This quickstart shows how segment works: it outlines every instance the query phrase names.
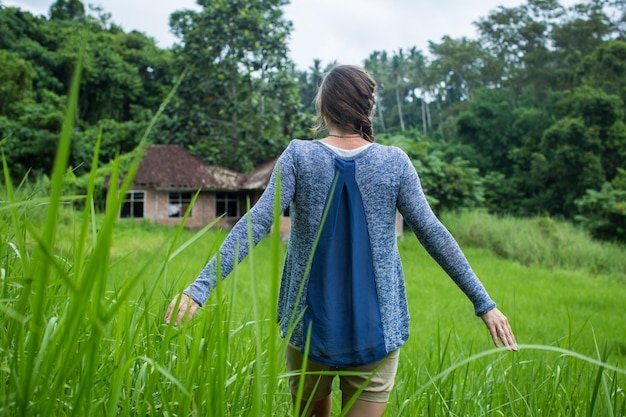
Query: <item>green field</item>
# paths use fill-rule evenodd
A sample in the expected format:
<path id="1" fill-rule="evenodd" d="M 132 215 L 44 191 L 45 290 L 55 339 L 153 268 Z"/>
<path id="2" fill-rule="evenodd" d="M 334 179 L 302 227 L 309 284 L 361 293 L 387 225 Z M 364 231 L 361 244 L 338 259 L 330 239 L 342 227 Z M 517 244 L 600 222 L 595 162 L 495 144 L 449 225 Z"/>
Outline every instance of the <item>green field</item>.
<path id="1" fill-rule="evenodd" d="M 193 280 L 224 236 L 213 231 L 196 233 L 140 223 L 115 221 L 109 231 L 105 217 L 98 217 L 93 230 L 82 234 L 81 214 L 61 209 L 55 240 L 56 254 L 42 250 L 31 236 L 45 236 L 46 225 L 28 231 L 5 228 L 2 239 L 3 269 L 1 309 L 3 330 L 0 335 L 1 364 L 0 413 L 7 416 L 30 415 L 167 415 L 228 416 L 291 415 L 290 396 L 285 383 L 283 349 L 274 320 L 275 290 L 285 245 L 272 237 L 265 238 L 188 325 L 176 329 L 161 322 L 169 299 Z M 405 268 L 412 322 L 411 337 L 401 352 L 400 369 L 386 415 L 621 416 L 626 414 L 626 330 L 624 274 L 599 275 L 584 270 L 546 268 L 505 259 L 484 248 L 464 247 L 466 255 L 502 311 L 510 318 L 521 349 L 516 353 L 494 349 L 482 321 L 474 316 L 471 304 L 424 251 L 413 236 L 406 232 L 399 244 Z M 19 225 L 25 225 L 24 217 L 37 211 L 15 211 Z M 465 230 L 459 230 L 461 242 L 467 237 Z"/>

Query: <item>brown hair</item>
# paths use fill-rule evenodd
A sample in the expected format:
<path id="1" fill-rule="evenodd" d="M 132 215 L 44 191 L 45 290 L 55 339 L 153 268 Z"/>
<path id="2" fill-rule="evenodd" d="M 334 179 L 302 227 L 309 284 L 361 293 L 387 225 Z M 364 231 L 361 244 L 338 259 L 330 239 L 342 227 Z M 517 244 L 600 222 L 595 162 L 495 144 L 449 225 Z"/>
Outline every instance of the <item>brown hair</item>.
<path id="1" fill-rule="evenodd" d="M 316 98 L 316 104 L 318 116 L 316 128 L 320 131 L 331 125 L 343 130 L 359 134 L 364 139 L 374 143 L 372 118 L 375 101 L 374 97 L 376 86 L 375 81 L 365 69 L 350 65 L 339 65 L 333 67 L 325 76 L 319 88 Z"/>

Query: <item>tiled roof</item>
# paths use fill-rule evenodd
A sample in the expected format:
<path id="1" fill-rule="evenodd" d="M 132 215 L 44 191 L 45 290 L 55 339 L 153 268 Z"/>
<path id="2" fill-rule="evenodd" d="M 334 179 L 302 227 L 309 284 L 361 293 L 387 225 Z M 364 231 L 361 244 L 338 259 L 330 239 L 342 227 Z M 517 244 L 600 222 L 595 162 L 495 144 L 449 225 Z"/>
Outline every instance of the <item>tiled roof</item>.
<path id="1" fill-rule="evenodd" d="M 242 189 L 249 190 L 256 190 L 265 189 L 269 181 L 274 167 L 279 157 L 277 157 L 260 165 L 255 168 L 253 172 L 246 176 L 241 186 Z"/>
<path id="2" fill-rule="evenodd" d="M 258 166 L 247 176 L 232 170 L 217 166 L 206 165 L 200 158 L 193 155 L 183 147 L 176 145 L 151 145 L 147 150 L 141 162 L 133 182 L 137 185 L 152 186 L 158 188 L 187 189 L 204 189 L 234 191 L 242 189 L 247 190 L 257 190 L 264 189 L 269 181 L 274 167 L 279 157 L 277 157 Z"/>
<path id="3" fill-rule="evenodd" d="M 134 184 L 152 186 L 159 188 L 195 189 L 230 190 L 234 191 L 240 189 L 245 177 L 239 173 L 222 167 L 205 165 L 201 159 L 193 155 L 182 147 L 175 145 L 151 145 L 147 150 L 134 179 Z"/>

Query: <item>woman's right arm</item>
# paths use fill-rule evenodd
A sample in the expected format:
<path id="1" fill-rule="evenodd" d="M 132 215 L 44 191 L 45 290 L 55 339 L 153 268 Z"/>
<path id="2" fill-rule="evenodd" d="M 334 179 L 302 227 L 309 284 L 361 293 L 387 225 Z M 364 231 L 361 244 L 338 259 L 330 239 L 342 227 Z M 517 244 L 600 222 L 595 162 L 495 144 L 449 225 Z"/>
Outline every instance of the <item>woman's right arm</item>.
<path id="1" fill-rule="evenodd" d="M 295 171 L 293 153 L 290 145 L 278 159 L 267 187 L 255 205 L 237 222 L 220 247 L 219 252 L 222 279 L 228 276 L 237 263 L 241 262 L 248 254 L 250 246 L 249 241 L 248 218 L 250 218 L 252 229 L 252 242 L 254 247 L 269 231 L 273 223 L 274 215 L 274 202 L 278 184 L 278 178 L 280 174 L 280 209 L 282 213 L 292 200 L 295 193 Z M 195 280 L 182 294 L 175 297 L 170 304 L 165 319 L 167 323 L 171 318 L 179 297 L 182 297 L 176 315 L 176 323 L 187 314 L 193 315 L 198 307 L 203 306 L 217 283 L 217 267 L 218 257 L 214 255 Z"/>

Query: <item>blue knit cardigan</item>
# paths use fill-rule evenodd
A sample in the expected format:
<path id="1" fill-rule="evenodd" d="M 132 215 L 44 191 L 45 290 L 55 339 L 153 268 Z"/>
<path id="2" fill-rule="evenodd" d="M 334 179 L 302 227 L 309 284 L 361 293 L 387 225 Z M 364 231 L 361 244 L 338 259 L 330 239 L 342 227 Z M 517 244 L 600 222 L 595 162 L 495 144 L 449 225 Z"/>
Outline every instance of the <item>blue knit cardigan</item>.
<path id="1" fill-rule="evenodd" d="M 389 353 L 403 345 L 409 334 L 409 317 L 404 278 L 396 237 L 396 209 L 400 212 L 420 242 L 474 305 L 475 315 L 483 315 L 496 306 L 473 271 L 455 240 L 433 213 L 427 202 L 416 171 L 407 155 L 399 148 L 374 144 L 352 158 L 343 158 L 355 161 L 357 183 L 362 196 L 371 244 L 385 345 Z M 318 141 L 293 140 L 279 158 L 267 188 L 254 206 L 233 228 L 220 247 L 221 273 L 223 279 L 233 270 L 236 260 L 241 261 L 247 256 L 249 248 L 248 235 L 248 215 L 251 219 L 253 244 L 257 244 L 270 230 L 273 222 L 274 203 L 277 176 L 280 171 L 280 200 L 281 212 L 290 206 L 291 232 L 285 258 L 280 288 L 277 317 L 284 338 L 288 334 L 292 318 L 298 318 L 306 305 L 307 283 L 305 273 L 335 174 L 334 159 L 339 157 L 333 150 Z M 202 306 L 216 285 L 217 258 L 213 257 L 196 279 L 184 292 Z M 303 345 L 304 330 L 301 320 L 295 324 L 289 342 L 298 347 Z"/>

